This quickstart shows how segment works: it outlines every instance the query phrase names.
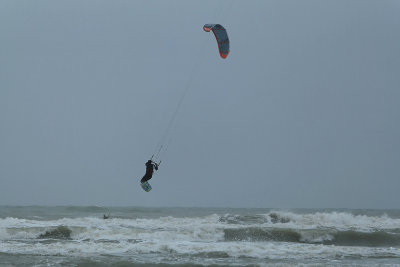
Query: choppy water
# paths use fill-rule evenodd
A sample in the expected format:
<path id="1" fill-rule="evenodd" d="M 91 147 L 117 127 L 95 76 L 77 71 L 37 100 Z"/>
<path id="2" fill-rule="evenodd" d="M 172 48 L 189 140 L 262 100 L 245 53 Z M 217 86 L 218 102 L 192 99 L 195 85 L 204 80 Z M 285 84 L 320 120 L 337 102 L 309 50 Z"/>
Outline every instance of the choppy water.
<path id="1" fill-rule="evenodd" d="M 151 208 L 129 207 L 124 208 L 92 207 L 38 207 L 0 207 L 0 266 L 140 266 L 144 265 L 173 266 L 217 265 L 246 266 L 400 266 L 400 210 L 294 210 L 248 209 L 182 208 Z M 103 219 L 103 214 L 110 215 L 110 219 Z"/>

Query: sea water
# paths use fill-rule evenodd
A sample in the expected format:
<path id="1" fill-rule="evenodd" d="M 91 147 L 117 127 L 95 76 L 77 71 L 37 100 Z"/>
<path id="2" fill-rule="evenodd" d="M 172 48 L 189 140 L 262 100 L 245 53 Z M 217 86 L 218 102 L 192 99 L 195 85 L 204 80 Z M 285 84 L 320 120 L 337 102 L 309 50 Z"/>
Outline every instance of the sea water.
<path id="1" fill-rule="evenodd" d="M 384 266 L 400 266 L 400 210 L 303 210 L 211 208 L 156 208 L 134 207 L 42 207 L 38 206 L 28 207 L 2 206 L 0 210 L 0 266 L 193 266 Z"/>

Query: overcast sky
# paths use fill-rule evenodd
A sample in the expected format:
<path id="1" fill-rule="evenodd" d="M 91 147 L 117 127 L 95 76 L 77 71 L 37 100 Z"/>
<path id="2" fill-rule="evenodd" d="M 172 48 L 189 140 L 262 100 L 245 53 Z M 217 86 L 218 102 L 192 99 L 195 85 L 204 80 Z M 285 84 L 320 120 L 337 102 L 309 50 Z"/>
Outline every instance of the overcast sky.
<path id="1" fill-rule="evenodd" d="M 375 208 L 400 208 L 400 0 L 328 0 L 192 1 L 182 0 L 154 1 L 51 0 L 23 1 L 0 0 L 0 205 L 118 205 L 149 206 L 214 206 L 292 208 L 298 207 Z M 146 194 L 140 187 L 139 182 L 145 171 L 145 164 L 162 138 L 177 107 L 178 111 L 166 139 L 160 168 L 151 181 L 154 190 Z M 201 29 L 205 23 L 221 23 L 227 29 L 231 44 L 231 53 L 227 59 L 220 59 L 214 35 Z"/>

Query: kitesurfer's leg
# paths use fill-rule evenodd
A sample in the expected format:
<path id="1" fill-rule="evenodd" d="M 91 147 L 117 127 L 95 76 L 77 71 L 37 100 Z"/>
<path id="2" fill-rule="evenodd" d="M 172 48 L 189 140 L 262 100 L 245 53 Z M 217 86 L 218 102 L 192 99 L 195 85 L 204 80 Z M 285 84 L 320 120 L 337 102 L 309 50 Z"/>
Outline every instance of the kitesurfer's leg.
<path id="1" fill-rule="evenodd" d="M 141 180 L 141 183 L 145 182 L 151 179 L 153 177 L 150 175 L 145 174 Z"/>

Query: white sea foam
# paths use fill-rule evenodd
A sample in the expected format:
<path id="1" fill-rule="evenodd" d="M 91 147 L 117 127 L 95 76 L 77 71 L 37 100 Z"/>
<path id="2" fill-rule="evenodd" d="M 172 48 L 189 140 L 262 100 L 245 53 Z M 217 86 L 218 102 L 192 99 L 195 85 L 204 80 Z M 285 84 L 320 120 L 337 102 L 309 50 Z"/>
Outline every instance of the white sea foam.
<path id="1" fill-rule="evenodd" d="M 169 216 L 156 218 L 112 218 L 105 220 L 96 217 L 66 218 L 54 220 L 32 220 L 13 218 L 0 219 L 0 252 L 18 254 L 78 256 L 97 255 L 123 255 L 140 259 L 147 256 L 164 258 L 173 257 L 217 257 L 221 255 L 234 259 L 246 258 L 259 259 L 323 259 L 352 258 L 400 258 L 400 248 L 348 246 L 334 246 L 318 244 L 304 244 L 308 242 L 315 243 L 333 239 L 332 235 L 320 228 L 332 228 L 333 232 L 345 229 L 369 230 L 374 229 L 395 229 L 400 228 L 400 220 L 384 216 L 373 217 L 364 215 L 354 215 L 342 212 L 299 214 L 290 212 L 274 211 L 280 216 L 286 218 L 283 222 L 272 222 L 269 214 L 259 215 L 253 218 L 247 217 L 233 216 L 231 220 L 223 220 L 220 215 L 211 215 L 199 217 L 183 218 Z M 257 241 L 247 241 L 225 240 L 225 230 L 232 229 L 239 232 L 254 227 L 258 231 L 282 229 L 300 233 L 300 242 L 269 241 L 265 240 Z M 38 238 L 40 234 L 63 225 L 71 230 L 71 239 L 56 239 L 45 240 Z M 240 220 L 237 224 L 233 220 Z"/>
<path id="2" fill-rule="evenodd" d="M 269 219 L 271 213 L 277 214 L 282 218 L 287 219 L 288 222 L 283 223 L 279 222 L 275 224 L 275 226 L 301 229 L 308 228 L 329 227 L 342 230 L 355 229 L 363 230 L 384 229 L 396 229 L 400 228 L 400 219 L 393 219 L 386 215 L 378 216 L 356 215 L 345 212 L 320 212 L 304 214 L 289 212 L 276 211 L 264 215 L 269 222 L 271 222 L 270 217 Z"/>
<path id="3" fill-rule="evenodd" d="M 66 256 L 71 255 L 80 256 L 93 254 L 116 255 L 125 255 L 160 254 L 162 255 L 173 254 L 177 256 L 192 255 L 220 252 L 234 258 L 244 257 L 260 259 L 318 259 L 356 257 L 362 258 L 371 257 L 400 257 L 400 248 L 383 248 L 351 247 L 333 246 L 315 245 L 292 243 L 283 243 L 265 242 L 261 243 L 245 242 L 199 242 L 160 240 L 159 241 L 129 242 L 123 241 L 115 243 L 89 241 L 57 242 L 47 244 L 45 243 L 35 243 L 35 244 L 16 242 L 4 242 L 0 248 L 0 252 L 20 254 L 45 255 L 61 255 Z"/>
<path id="4" fill-rule="evenodd" d="M 65 218 L 57 220 L 41 221 L 11 218 L 0 219 L 0 240 L 11 239 L 9 238 L 26 239 L 37 238 L 40 234 L 49 229 L 60 226 L 65 226 L 72 230 L 72 234 L 71 238 L 81 240 L 88 239 L 95 240 L 102 239 L 113 240 L 136 239 L 143 239 L 147 240 L 151 239 L 162 240 L 193 240 L 216 241 L 223 238 L 222 225 L 218 222 L 219 216 L 215 215 L 211 215 L 203 218 L 184 218 L 164 217 L 157 219 L 119 219 L 117 218 L 105 220 L 93 217 L 77 218 Z"/>

